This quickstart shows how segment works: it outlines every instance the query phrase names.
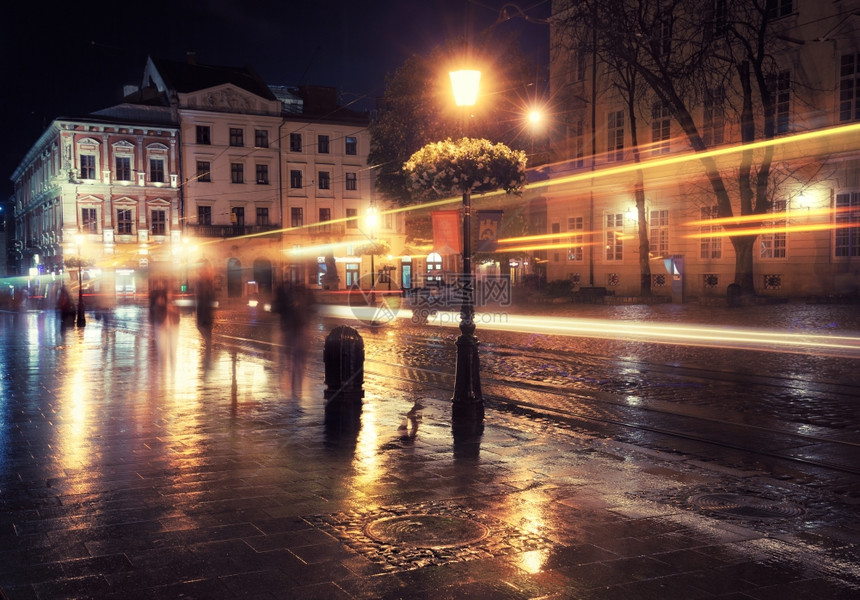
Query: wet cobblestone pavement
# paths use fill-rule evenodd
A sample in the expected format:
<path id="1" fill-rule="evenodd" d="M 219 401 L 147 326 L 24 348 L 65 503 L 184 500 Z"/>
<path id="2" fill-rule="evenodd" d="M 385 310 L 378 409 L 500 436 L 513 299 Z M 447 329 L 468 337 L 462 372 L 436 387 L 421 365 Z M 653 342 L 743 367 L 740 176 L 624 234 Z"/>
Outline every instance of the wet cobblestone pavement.
<path id="1" fill-rule="evenodd" d="M 306 598 L 453 599 L 457 598 L 698 599 L 856 598 L 860 592 L 860 525 L 854 500 L 752 470 L 736 469 L 590 434 L 525 412 L 489 410 L 482 433 L 455 436 L 451 428 L 449 395 L 417 381 L 412 385 L 368 375 L 360 420 L 326 421 L 321 368 L 310 369 L 302 397 L 291 399 L 277 347 L 263 342 L 204 345 L 189 315 L 181 319 L 175 364 L 165 363 L 156 352 L 149 329 L 91 319 L 86 328 L 61 331 L 50 314 L 0 314 L 0 589 L 6 598 Z M 371 525 L 391 517 L 411 517 L 388 538 Z M 321 356 L 321 335 L 311 356 Z M 810 314 L 804 321 L 825 328 Z"/>

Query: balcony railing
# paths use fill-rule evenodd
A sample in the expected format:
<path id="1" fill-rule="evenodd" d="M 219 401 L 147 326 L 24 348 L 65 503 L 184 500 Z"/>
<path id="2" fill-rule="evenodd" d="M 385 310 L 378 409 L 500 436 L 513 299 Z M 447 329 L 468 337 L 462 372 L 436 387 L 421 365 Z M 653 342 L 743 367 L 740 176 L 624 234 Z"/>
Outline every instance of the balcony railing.
<path id="1" fill-rule="evenodd" d="M 227 238 L 268 232 L 277 230 L 281 227 L 275 224 L 265 225 L 207 225 L 187 224 L 187 229 L 188 233 L 197 237 L 208 237 Z"/>

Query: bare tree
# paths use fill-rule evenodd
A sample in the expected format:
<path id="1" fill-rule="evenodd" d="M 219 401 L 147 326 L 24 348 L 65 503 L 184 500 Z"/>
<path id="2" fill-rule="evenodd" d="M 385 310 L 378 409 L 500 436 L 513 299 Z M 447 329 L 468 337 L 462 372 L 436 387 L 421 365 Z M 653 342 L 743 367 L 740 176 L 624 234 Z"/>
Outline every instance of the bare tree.
<path id="1" fill-rule="evenodd" d="M 704 153 L 720 141 L 714 134 L 714 116 L 717 112 L 742 145 L 773 138 L 784 129 L 783 114 L 778 114 L 775 93 L 788 89 L 790 82 L 782 79 L 774 53 L 779 41 L 773 30 L 771 3 L 766 0 L 742 0 L 705 5 L 699 0 L 556 0 L 556 27 L 578 29 L 589 28 L 596 33 L 593 49 L 604 63 L 612 66 L 609 76 L 618 76 L 632 70 L 643 81 L 658 100 L 666 105 L 693 150 L 702 154 L 700 160 L 722 218 L 730 218 L 736 215 L 765 215 L 772 207 L 770 192 L 773 146 L 757 152 L 747 148 L 742 149 L 737 167 L 729 173 L 719 167 L 715 158 Z M 735 280 L 745 294 L 754 294 L 753 251 L 757 235 L 739 234 L 729 236 L 735 252 Z M 711 100 L 711 118 L 697 118 L 707 99 Z M 742 225 L 725 224 L 729 231 L 750 228 L 748 221 Z M 725 180 L 733 177 L 732 186 Z"/>

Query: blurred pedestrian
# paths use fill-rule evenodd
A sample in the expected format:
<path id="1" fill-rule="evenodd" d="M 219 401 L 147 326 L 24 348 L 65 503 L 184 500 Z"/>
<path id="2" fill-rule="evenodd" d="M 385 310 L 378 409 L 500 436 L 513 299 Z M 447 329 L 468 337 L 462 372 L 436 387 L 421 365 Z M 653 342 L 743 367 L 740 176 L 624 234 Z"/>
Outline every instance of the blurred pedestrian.
<path id="1" fill-rule="evenodd" d="M 292 285 L 284 283 L 277 288 L 272 310 L 280 315 L 283 346 L 290 374 L 292 395 L 295 399 L 301 397 L 310 341 L 310 323 L 316 310 L 315 298 L 311 290 L 300 284 Z"/>
<path id="2" fill-rule="evenodd" d="M 150 302 L 149 308 L 150 320 L 153 326 L 156 346 L 160 363 L 172 369 L 175 365 L 175 360 L 178 343 L 178 334 L 179 312 L 173 298 L 168 280 L 164 278 L 159 278 L 151 281 L 149 298 Z"/>
<path id="3" fill-rule="evenodd" d="M 207 345 L 211 342 L 215 311 L 216 300 L 215 299 L 214 274 L 211 265 L 208 261 L 205 261 L 201 267 L 199 278 L 196 285 L 196 310 L 197 326 Z"/>
<path id="4" fill-rule="evenodd" d="M 57 300 L 56 306 L 57 314 L 60 319 L 61 325 L 66 326 L 73 325 L 76 317 L 76 310 L 69 292 L 64 284 L 60 289 Z"/>

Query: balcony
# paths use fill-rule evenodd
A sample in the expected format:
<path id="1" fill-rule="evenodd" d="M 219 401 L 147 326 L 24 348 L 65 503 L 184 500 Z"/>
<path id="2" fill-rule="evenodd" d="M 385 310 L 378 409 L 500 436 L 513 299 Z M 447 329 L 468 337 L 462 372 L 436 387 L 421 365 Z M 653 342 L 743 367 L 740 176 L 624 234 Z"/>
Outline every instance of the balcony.
<path id="1" fill-rule="evenodd" d="M 198 237 L 205 238 L 229 238 L 262 233 L 279 230 L 280 226 L 275 224 L 265 225 L 205 225 L 187 224 L 186 227 L 188 234 Z"/>

